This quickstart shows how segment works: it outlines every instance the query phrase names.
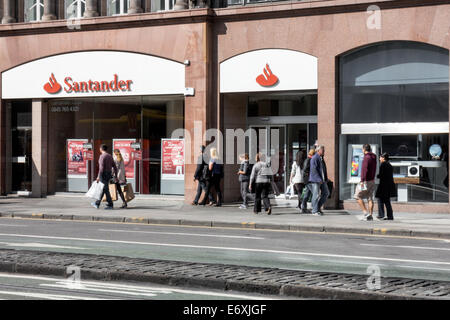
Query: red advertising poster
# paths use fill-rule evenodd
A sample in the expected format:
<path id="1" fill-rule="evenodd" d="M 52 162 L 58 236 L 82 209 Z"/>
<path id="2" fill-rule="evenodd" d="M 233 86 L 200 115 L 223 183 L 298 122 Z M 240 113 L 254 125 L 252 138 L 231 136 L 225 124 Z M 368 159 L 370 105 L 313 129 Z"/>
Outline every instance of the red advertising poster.
<path id="1" fill-rule="evenodd" d="M 67 139 L 67 176 L 70 178 L 83 178 L 87 177 L 87 161 L 84 156 L 83 144 L 88 141 L 84 139 Z"/>
<path id="2" fill-rule="evenodd" d="M 114 139 L 113 142 L 113 149 L 119 149 L 122 155 L 124 161 L 125 171 L 126 178 L 133 179 L 134 179 L 135 171 L 135 163 L 132 154 L 135 150 L 131 148 L 131 144 L 135 142 L 137 140 L 133 139 Z"/>
<path id="3" fill-rule="evenodd" d="M 184 139 L 162 139 L 162 164 L 161 168 L 162 172 L 162 179 L 180 180 L 184 180 Z"/>

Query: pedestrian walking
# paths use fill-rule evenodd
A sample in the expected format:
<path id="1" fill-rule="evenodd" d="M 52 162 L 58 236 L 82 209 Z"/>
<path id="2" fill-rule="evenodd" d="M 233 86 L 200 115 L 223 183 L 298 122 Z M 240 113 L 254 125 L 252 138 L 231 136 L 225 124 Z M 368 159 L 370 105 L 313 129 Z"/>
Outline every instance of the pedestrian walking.
<path id="1" fill-rule="evenodd" d="M 116 165 L 112 156 L 107 152 L 108 148 L 104 143 L 100 147 L 101 154 L 98 161 L 99 165 L 99 172 L 96 180 L 97 182 L 101 181 L 104 185 L 104 187 L 100 199 L 95 202 L 91 203 L 92 206 L 98 209 L 100 206 L 101 201 L 106 194 L 107 205 L 104 210 L 109 210 L 113 209 L 113 204 L 110 193 L 109 188 L 109 184 L 112 177 L 113 169 L 114 171 L 115 179 L 117 179 L 117 169 Z"/>
<path id="2" fill-rule="evenodd" d="M 271 189 L 271 184 L 273 180 L 273 174 L 271 166 L 269 161 L 265 161 L 267 160 L 265 154 L 259 153 L 255 157 L 256 162 L 253 167 L 252 172 L 250 178 L 250 185 L 249 187 L 250 191 L 254 190 L 255 194 L 254 213 L 257 214 L 261 212 L 261 201 L 263 201 L 265 211 L 269 216 L 272 212 L 272 208 L 268 197 Z"/>
<path id="3" fill-rule="evenodd" d="M 123 203 L 121 207 L 122 208 L 127 208 L 127 203 L 124 196 L 122 189 L 122 185 L 123 186 L 127 184 L 125 169 L 124 162 L 123 158 L 119 149 L 115 149 L 114 152 L 114 162 L 116 166 L 117 170 L 115 173 L 117 177 L 115 181 L 115 186 L 116 184 L 117 191 Z"/>
<path id="4" fill-rule="evenodd" d="M 222 206 L 223 199 L 220 184 L 224 174 L 223 170 L 223 166 L 220 162 L 219 156 L 216 148 L 211 148 L 210 151 L 211 158 L 208 167 L 211 176 L 209 180 L 207 180 L 206 185 L 206 192 L 204 198 L 200 204 L 201 205 L 206 205 L 206 200 L 209 196 L 212 186 L 215 190 L 217 195 L 217 204 L 215 204 L 216 208 Z"/>
<path id="5" fill-rule="evenodd" d="M 290 180 L 290 184 L 294 186 L 294 188 L 298 195 L 298 205 L 297 207 L 300 212 L 302 211 L 301 207 L 302 201 L 301 195 L 305 186 L 303 174 L 304 166 L 306 158 L 305 150 L 301 150 L 296 153 L 296 158 L 292 165 Z"/>
<path id="6" fill-rule="evenodd" d="M 393 177 L 393 168 L 389 161 L 389 153 L 384 153 L 379 157 L 380 163 L 379 173 L 376 177 L 380 179 L 376 192 L 375 196 L 378 202 L 378 213 L 377 220 L 394 220 L 393 216 L 393 212 L 390 197 L 397 197 L 397 193 Z M 385 212 L 384 208 L 385 206 L 387 215 L 385 218 Z"/>
<path id="7" fill-rule="evenodd" d="M 370 144 L 364 144 L 363 147 L 364 156 L 362 164 L 361 173 L 361 178 L 360 183 L 357 184 L 354 197 L 356 199 L 362 210 L 364 215 L 363 219 L 368 221 L 373 220 L 373 213 L 374 203 L 373 201 L 375 189 L 375 181 L 376 169 L 377 165 L 376 156 L 372 151 Z M 363 200 L 368 199 L 368 212 Z"/>
<path id="8" fill-rule="evenodd" d="M 241 162 L 239 170 L 237 173 L 239 177 L 241 196 L 244 202 L 240 205 L 239 209 L 247 209 L 248 207 L 248 197 L 250 196 L 249 189 L 249 183 L 252 170 L 253 166 L 249 163 L 249 155 L 246 153 L 242 155 L 241 154 L 239 158 Z"/>
<path id="9" fill-rule="evenodd" d="M 307 157 L 304 162 L 303 169 L 303 182 L 305 185 L 304 190 L 301 197 L 302 198 L 301 207 L 301 213 L 310 213 L 310 211 L 308 211 L 307 206 L 308 201 L 312 195 L 311 185 L 309 180 L 310 170 L 310 164 L 311 160 L 315 154 L 316 152 L 314 148 L 312 148 L 309 152 Z"/>
<path id="10" fill-rule="evenodd" d="M 312 193 L 312 214 L 318 216 L 322 216 L 323 214 L 321 208 L 325 203 L 328 197 L 329 193 L 327 184 L 328 180 L 326 164 L 324 158 L 325 152 L 325 148 L 323 145 L 319 145 L 316 150 L 316 154 L 312 158 L 310 162 L 309 187 Z"/>
<path id="11" fill-rule="evenodd" d="M 205 147 L 203 144 L 200 149 L 200 154 L 197 160 L 197 165 L 196 170 L 194 174 L 194 182 L 198 181 L 196 196 L 191 204 L 194 205 L 198 205 L 202 192 L 203 191 L 206 195 L 207 186 L 206 184 L 209 179 L 209 173 L 208 164 L 204 160 L 203 154 L 205 149 Z M 210 192 L 208 196 L 209 200 L 209 203 L 214 204 L 214 198 Z"/>

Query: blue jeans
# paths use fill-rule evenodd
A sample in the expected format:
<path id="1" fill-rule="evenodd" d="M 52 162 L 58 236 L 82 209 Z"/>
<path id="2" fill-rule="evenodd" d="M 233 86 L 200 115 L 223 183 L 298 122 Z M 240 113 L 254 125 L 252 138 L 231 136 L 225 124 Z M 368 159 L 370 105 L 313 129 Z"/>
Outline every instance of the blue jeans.
<path id="1" fill-rule="evenodd" d="M 325 203 L 329 195 L 329 191 L 326 183 L 310 183 L 308 185 L 312 193 L 312 213 L 317 213 L 321 210 L 320 209 Z"/>
<path id="2" fill-rule="evenodd" d="M 303 197 L 301 205 L 301 209 L 307 209 L 307 203 L 312 193 L 311 190 L 310 185 L 309 183 L 305 185 L 306 190 L 305 193 L 304 197 Z"/>

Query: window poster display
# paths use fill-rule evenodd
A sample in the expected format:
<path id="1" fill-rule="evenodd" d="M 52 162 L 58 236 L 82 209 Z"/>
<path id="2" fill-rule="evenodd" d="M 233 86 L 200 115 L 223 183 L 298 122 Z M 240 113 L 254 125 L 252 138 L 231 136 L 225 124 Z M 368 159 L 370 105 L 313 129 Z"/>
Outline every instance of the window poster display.
<path id="1" fill-rule="evenodd" d="M 162 180 L 184 180 L 184 139 L 162 139 L 162 143 L 161 162 L 162 162 L 161 169 L 161 176 Z"/>
<path id="2" fill-rule="evenodd" d="M 361 172 L 364 155 L 363 148 L 363 145 L 348 145 L 348 183 L 359 183 L 361 178 Z M 372 145 L 371 143 L 372 151 L 376 155 L 378 160 L 378 145 Z"/>
<path id="3" fill-rule="evenodd" d="M 84 151 L 83 144 L 87 143 L 88 139 L 67 139 L 67 178 L 87 178 L 87 160 L 84 156 Z"/>
<path id="4" fill-rule="evenodd" d="M 113 150 L 119 149 L 123 158 L 124 162 L 125 170 L 125 174 L 127 179 L 134 179 L 135 177 L 135 160 L 133 156 L 134 150 L 131 145 L 137 141 L 134 139 L 114 139 L 113 142 Z"/>

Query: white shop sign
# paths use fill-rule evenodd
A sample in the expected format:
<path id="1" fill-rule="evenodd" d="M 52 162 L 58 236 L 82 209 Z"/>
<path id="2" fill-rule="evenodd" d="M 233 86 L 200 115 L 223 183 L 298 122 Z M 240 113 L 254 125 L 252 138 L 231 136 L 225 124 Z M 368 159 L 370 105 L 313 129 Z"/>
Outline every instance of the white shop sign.
<path id="1" fill-rule="evenodd" d="M 243 92 L 257 92 L 280 91 L 305 90 L 317 90 L 317 58 L 311 55 L 297 51 L 282 49 L 262 49 L 248 52 L 235 56 L 224 61 L 220 64 L 220 93 Z"/>
<path id="2" fill-rule="evenodd" d="M 52 98 L 71 97 L 112 96 L 180 94 L 185 94 L 185 64 L 149 55 L 117 51 L 85 51 L 51 56 L 26 63 L 13 68 L 2 73 L 2 99 L 32 98 Z"/>

